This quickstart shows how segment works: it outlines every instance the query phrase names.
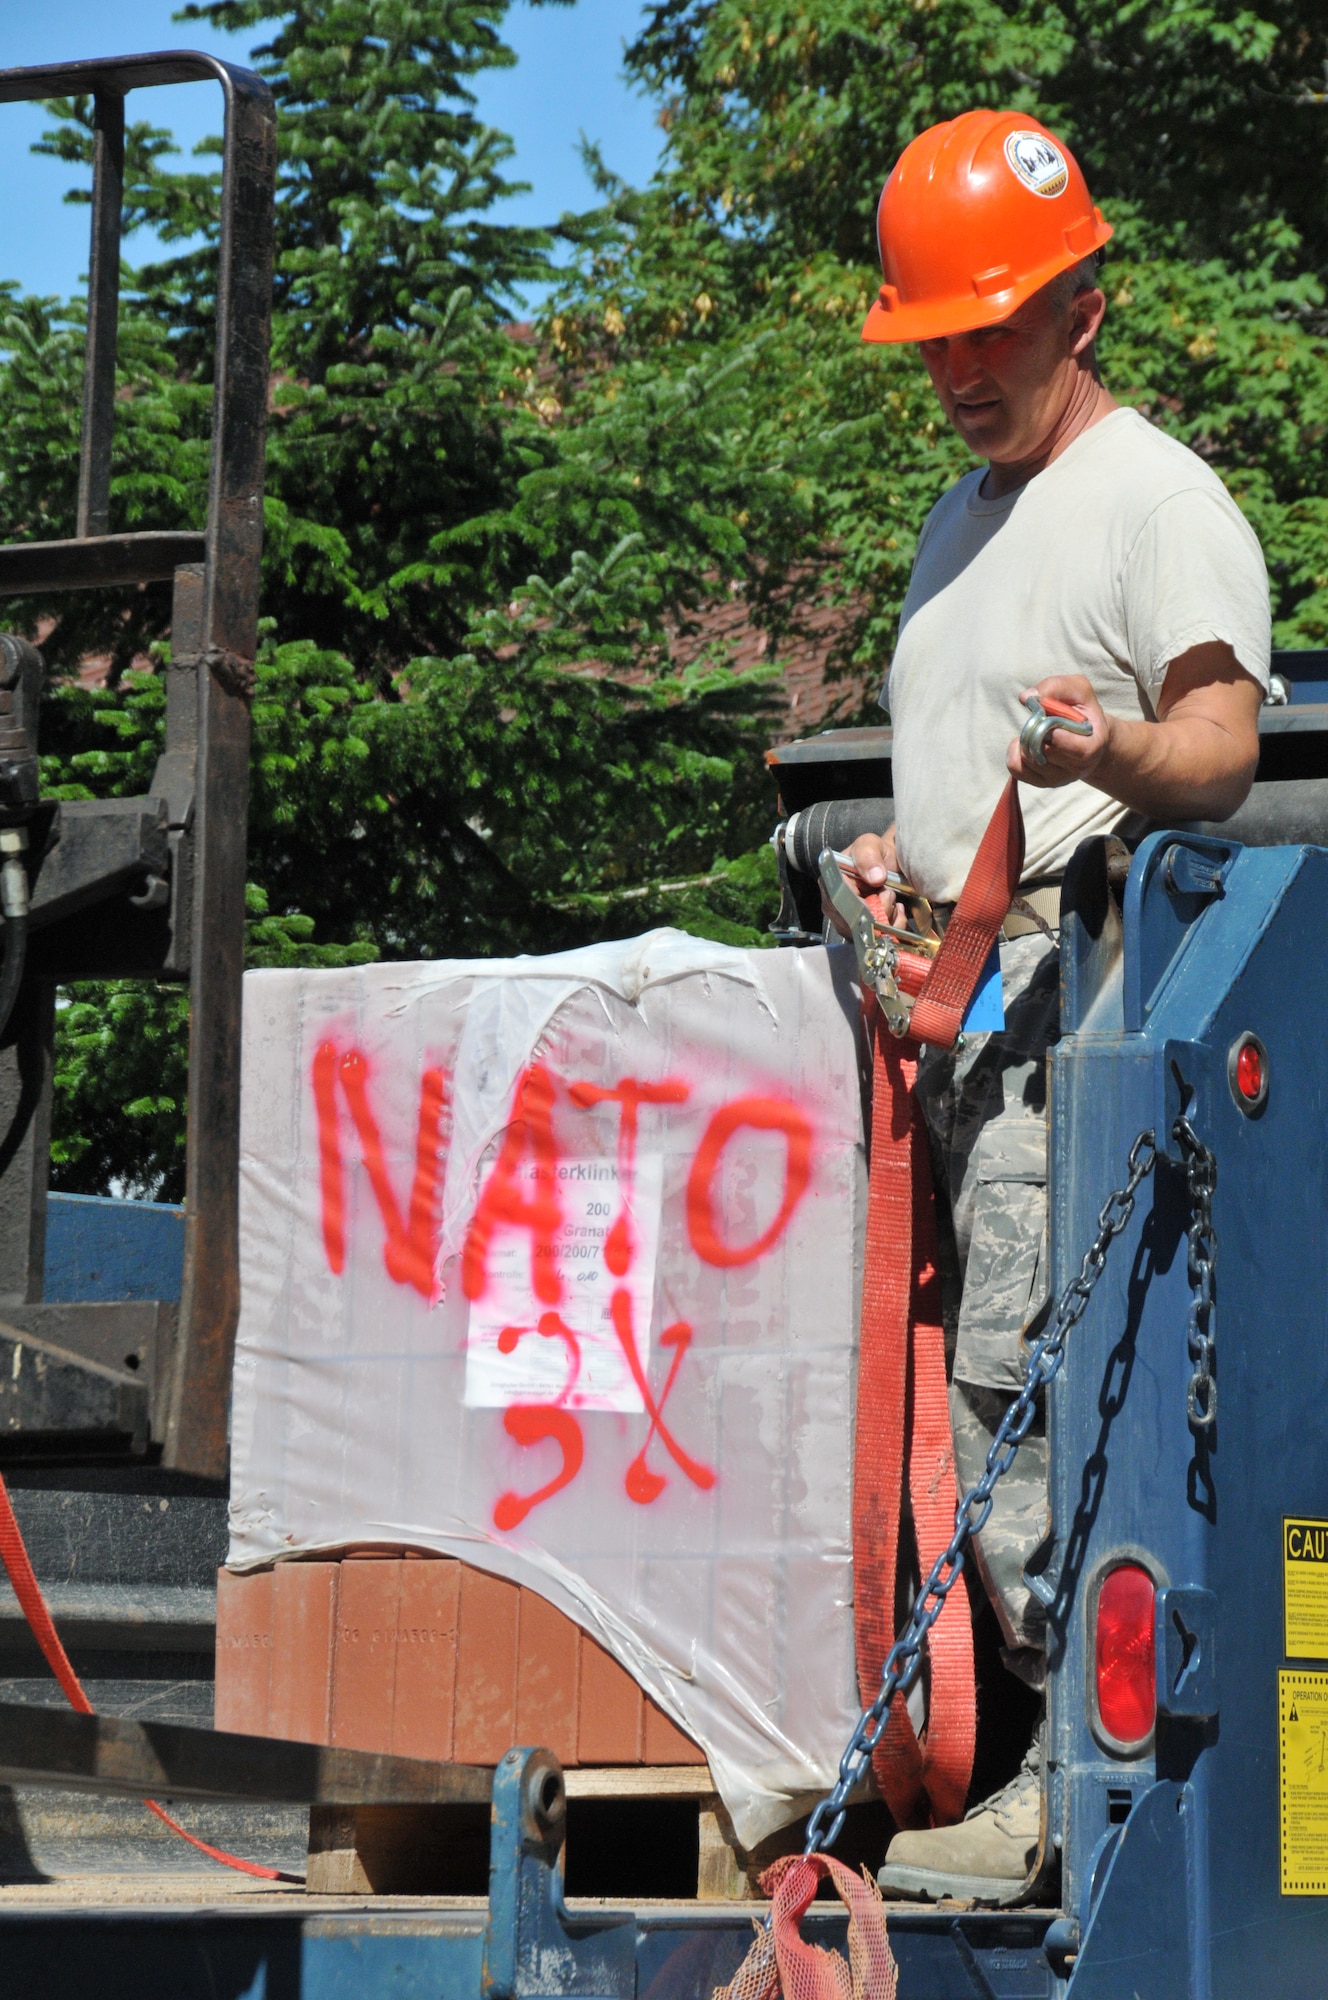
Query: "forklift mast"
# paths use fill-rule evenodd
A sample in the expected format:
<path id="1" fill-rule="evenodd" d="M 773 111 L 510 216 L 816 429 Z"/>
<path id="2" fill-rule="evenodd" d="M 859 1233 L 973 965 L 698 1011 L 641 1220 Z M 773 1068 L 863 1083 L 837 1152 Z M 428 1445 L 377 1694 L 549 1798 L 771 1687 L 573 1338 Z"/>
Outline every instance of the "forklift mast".
<path id="1" fill-rule="evenodd" d="M 0 680 L 0 819 L 25 829 L 30 904 L 26 966 L 0 1045 L 0 1448 L 4 1460 L 158 1455 L 168 1468 L 218 1479 L 226 1469 L 229 1384 L 238 1307 L 238 1145 L 248 757 L 260 573 L 276 144 L 273 97 L 255 74 L 203 53 L 177 52 L 0 71 L 0 104 L 90 94 L 95 108 L 90 269 L 76 527 L 73 539 L 0 545 L 0 596 L 47 601 L 54 593 L 172 583 L 165 744 L 146 796 L 70 802 L 40 799 L 36 782 L 40 663 L 30 646 L 5 639 Z M 141 979 L 188 984 L 190 1025 L 183 1281 L 180 1302 L 45 1302 L 43 1295 L 56 986 L 72 980 Z M 210 478 L 202 531 L 110 532 L 126 98 L 131 90 L 196 81 L 220 83 L 225 107 Z"/>

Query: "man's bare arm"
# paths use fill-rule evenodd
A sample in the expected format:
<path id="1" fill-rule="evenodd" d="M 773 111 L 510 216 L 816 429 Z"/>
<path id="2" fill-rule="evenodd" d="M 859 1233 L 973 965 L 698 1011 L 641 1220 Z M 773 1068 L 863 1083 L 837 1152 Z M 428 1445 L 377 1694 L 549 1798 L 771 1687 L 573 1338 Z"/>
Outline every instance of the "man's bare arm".
<path id="1" fill-rule="evenodd" d="M 1248 794 L 1258 760 L 1257 719 L 1264 692 L 1225 643 L 1212 642 L 1191 649 L 1170 663 L 1159 699 L 1157 723 L 1107 717 L 1083 676 L 1050 676 L 1029 691 L 1077 704 L 1094 724 L 1091 739 L 1055 732 L 1048 741 L 1045 769 L 1022 759 L 1017 737 L 1010 744 L 1006 765 L 1023 782 L 1040 788 L 1057 787 L 1081 778 L 1134 810 L 1156 820 L 1225 819 L 1237 810 Z M 864 892 L 881 889 L 888 871 L 899 870 L 892 827 L 882 835 L 861 835 L 848 850 Z M 894 893 L 883 889 L 886 920 L 894 917 Z M 837 929 L 844 929 L 823 899 L 824 908 Z"/>
<path id="2" fill-rule="evenodd" d="M 1136 811 L 1156 820 L 1225 819 L 1238 809 L 1250 789 L 1258 759 L 1257 719 L 1264 692 L 1225 643 L 1213 642 L 1194 647 L 1170 663 L 1159 699 L 1157 723 L 1107 717 L 1085 678 L 1073 675 L 1050 676 L 1029 691 L 1077 704 L 1094 724 L 1091 739 L 1056 731 L 1047 742 L 1047 767 L 1038 768 L 1022 758 L 1017 737 L 1010 743 L 1006 766 L 1024 783 L 1041 788 L 1056 787 L 1081 778 Z"/>

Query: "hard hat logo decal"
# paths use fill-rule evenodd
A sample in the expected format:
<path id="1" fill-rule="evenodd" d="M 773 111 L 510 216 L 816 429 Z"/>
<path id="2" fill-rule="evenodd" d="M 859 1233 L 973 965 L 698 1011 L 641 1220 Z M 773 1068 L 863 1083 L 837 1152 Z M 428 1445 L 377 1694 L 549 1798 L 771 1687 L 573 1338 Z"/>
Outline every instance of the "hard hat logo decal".
<path id="1" fill-rule="evenodd" d="M 1054 142 L 1044 133 L 1026 129 L 1013 132 L 1005 140 L 1004 151 L 1008 164 L 1019 180 L 1033 193 L 1048 198 L 1058 196 L 1067 187 L 1068 171 L 1066 159 Z"/>

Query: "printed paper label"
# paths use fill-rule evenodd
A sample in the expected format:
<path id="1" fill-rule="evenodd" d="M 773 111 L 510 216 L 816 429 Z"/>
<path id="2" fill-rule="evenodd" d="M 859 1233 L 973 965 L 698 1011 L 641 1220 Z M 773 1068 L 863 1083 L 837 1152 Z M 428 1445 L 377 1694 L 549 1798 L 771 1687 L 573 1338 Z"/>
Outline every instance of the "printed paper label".
<path id="1" fill-rule="evenodd" d="M 616 1161 L 560 1159 L 556 1168 L 563 1221 L 553 1247 L 563 1295 L 555 1308 L 535 1298 L 531 1274 L 532 1235 L 520 1227 L 500 1231 L 492 1243 L 486 1292 L 470 1306 L 464 1400 L 467 1407 L 506 1407 L 515 1403 L 555 1403 L 569 1409 L 640 1413 L 646 1407 L 611 1316 L 614 1292 L 626 1289 L 631 1299 L 631 1323 L 642 1370 L 647 1370 L 662 1195 L 663 1157 L 638 1154 L 626 1204 Z M 621 1277 L 611 1274 L 605 1255 L 608 1234 L 625 1212 L 630 1240 L 627 1270 Z M 533 1183 L 537 1165 L 527 1160 L 520 1176 Z"/>

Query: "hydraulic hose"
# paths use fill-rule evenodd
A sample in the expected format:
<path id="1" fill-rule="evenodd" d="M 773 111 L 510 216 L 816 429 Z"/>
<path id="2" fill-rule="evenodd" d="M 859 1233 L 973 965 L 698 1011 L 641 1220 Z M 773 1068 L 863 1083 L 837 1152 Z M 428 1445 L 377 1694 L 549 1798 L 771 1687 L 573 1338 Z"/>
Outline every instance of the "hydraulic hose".
<path id="1" fill-rule="evenodd" d="M 0 961 L 0 1035 L 7 1026 L 20 990 L 25 965 L 29 915 L 29 886 L 24 854 L 29 842 L 25 827 L 0 828 L 0 909 L 3 913 L 3 955 Z"/>
<path id="2" fill-rule="evenodd" d="M 784 850 L 790 865 L 801 874 L 817 878 L 820 852 L 825 848 L 846 848 L 863 832 L 883 833 L 893 820 L 893 800 L 884 798 L 860 798 L 823 801 L 790 815 L 785 827 Z"/>

